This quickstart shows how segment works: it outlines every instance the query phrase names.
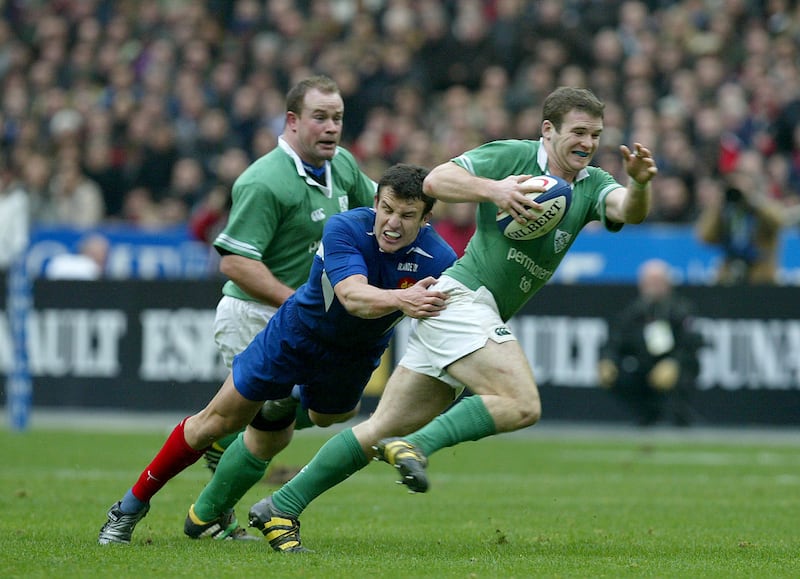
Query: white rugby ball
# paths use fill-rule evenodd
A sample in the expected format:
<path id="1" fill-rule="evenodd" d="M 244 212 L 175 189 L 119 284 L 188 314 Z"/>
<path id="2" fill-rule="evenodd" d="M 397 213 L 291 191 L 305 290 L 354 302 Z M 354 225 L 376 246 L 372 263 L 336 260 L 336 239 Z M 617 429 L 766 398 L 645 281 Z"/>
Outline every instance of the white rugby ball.
<path id="1" fill-rule="evenodd" d="M 507 238 L 514 240 L 529 240 L 541 237 L 553 230 L 561 221 L 569 208 L 572 198 L 572 189 L 570 184 L 561 178 L 550 175 L 535 176 L 525 182 L 527 184 L 536 184 L 545 187 L 545 192 L 528 193 L 528 197 L 541 205 L 541 209 L 534 218 L 530 219 L 525 223 L 519 223 L 504 211 L 497 211 L 496 221 L 499 229 Z"/>

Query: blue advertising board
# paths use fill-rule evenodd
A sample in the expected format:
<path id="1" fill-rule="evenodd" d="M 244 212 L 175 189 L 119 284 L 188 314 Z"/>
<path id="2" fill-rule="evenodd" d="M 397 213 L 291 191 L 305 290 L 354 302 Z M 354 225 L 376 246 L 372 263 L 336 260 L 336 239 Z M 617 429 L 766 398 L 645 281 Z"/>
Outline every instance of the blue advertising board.
<path id="1" fill-rule="evenodd" d="M 586 228 L 578 237 L 551 281 L 558 283 L 635 283 L 638 266 L 650 258 L 661 258 L 672 266 L 672 273 L 678 283 L 689 285 L 708 285 L 714 283 L 714 276 L 721 259 L 720 248 L 698 242 L 691 227 L 685 226 L 650 225 L 626 226 L 621 232 L 612 234 L 599 227 Z M 784 285 L 800 285 L 800 233 L 794 230 L 783 233 L 781 238 L 779 280 Z"/>
<path id="2" fill-rule="evenodd" d="M 689 285 L 711 285 L 722 255 L 718 248 L 699 242 L 690 226 L 648 225 L 628 226 L 618 233 L 610 233 L 594 223 L 580 234 L 552 279 L 552 283 L 635 283 L 637 269 L 646 260 L 657 257 L 669 263 L 678 282 Z M 159 230 L 144 230 L 119 224 L 93 230 L 106 236 L 111 244 L 106 276 L 110 279 L 200 279 L 214 276 L 217 272 L 216 252 L 206 244 L 192 239 L 185 226 Z M 38 227 L 33 230 L 26 258 L 26 272 L 33 278 L 41 276 L 50 258 L 59 253 L 76 252 L 81 239 L 90 232 L 60 227 Z M 781 240 L 780 280 L 783 285 L 800 285 L 800 232 L 794 230 L 783 233 Z"/>
<path id="3" fill-rule="evenodd" d="M 108 239 L 110 247 L 105 277 L 111 279 L 198 279 L 207 278 L 216 271 L 215 251 L 206 244 L 192 238 L 186 227 L 182 226 L 166 229 L 150 230 L 121 225 L 107 225 L 93 230 L 83 230 L 65 227 L 34 227 L 25 259 L 26 273 L 33 278 L 41 277 L 51 257 L 64 253 L 77 253 L 81 240 L 88 235 L 99 233 Z"/>

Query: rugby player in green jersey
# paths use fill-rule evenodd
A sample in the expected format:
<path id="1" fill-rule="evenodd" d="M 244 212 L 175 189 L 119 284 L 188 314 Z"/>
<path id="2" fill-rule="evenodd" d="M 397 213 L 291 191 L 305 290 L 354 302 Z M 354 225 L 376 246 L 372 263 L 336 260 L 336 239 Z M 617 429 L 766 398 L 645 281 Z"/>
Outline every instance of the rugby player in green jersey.
<path id="1" fill-rule="evenodd" d="M 252 163 L 235 181 L 232 191 L 232 205 L 227 225 L 213 243 L 220 256 L 220 272 L 228 278 L 216 311 L 214 335 L 223 361 L 229 369 L 234 356 L 244 350 L 258 332 L 264 328 L 279 306 L 307 279 L 325 224 L 330 216 L 352 208 L 373 205 L 376 184 L 360 170 L 352 154 L 340 146 L 344 113 L 344 103 L 337 84 L 327 76 L 313 76 L 299 82 L 287 93 L 285 127 L 276 148 Z M 222 452 L 237 437 L 233 435 L 216 442 L 204 458 L 213 472 Z"/>
<path id="2" fill-rule="evenodd" d="M 438 317 L 415 321 L 406 353 L 391 376 L 375 413 L 367 420 L 332 437 L 300 473 L 271 496 L 255 504 L 249 512 L 250 525 L 260 529 L 275 550 L 302 551 L 298 517 L 313 499 L 368 464 L 371 458 L 382 459 L 399 469 L 404 483 L 413 491 L 424 492 L 429 487 L 426 473 L 427 457 L 441 448 L 534 425 L 541 415 L 540 397 L 531 366 L 506 321 L 548 281 L 582 228 L 593 220 L 616 232 L 626 223 L 641 223 L 650 211 L 651 181 L 658 171 L 650 151 L 638 143 L 619 147 L 629 179 L 623 186 L 606 171 L 589 165 L 597 149 L 603 128 L 603 104 L 588 90 L 561 86 L 544 100 L 540 140 L 503 140 L 485 144 L 433 169 L 425 181 L 425 193 L 444 201 L 479 203 L 477 229 L 462 258 L 444 273 L 435 287 L 449 294 L 447 308 Z M 552 174 L 573 184 L 572 202 L 562 221 L 547 234 L 532 240 L 514 241 L 504 237 L 496 225 L 497 210 L 506 211 L 522 222 L 533 215 L 526 207 L 531 186 L 521 184 L 533 175 Z M 441 415 L 465 386 L 472 393 Z"/>

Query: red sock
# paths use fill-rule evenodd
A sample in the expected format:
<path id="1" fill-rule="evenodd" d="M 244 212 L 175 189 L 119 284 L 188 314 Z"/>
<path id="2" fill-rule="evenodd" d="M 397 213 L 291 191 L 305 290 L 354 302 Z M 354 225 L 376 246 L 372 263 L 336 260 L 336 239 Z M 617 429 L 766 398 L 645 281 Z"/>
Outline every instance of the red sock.
<path id="1" fill-rule="evenodd" d="M 197 461 L 204 454 L 205 450 L 194 450 L 187 444 L 184 434 L 184 425 L 187 419 L 183 419 L 174 429 L 159 452 L 153 460 L 141 474 L 138 480 L 132 488 L 133 496 L 146 503 L 173 477 Z"/>

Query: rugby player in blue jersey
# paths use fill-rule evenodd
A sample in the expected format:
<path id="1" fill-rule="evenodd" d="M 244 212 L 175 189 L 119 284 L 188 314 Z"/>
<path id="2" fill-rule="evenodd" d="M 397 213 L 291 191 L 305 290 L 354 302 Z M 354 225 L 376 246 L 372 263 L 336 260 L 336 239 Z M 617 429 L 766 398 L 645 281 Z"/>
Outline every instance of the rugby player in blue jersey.
<path id="1" fill-rule="evenodd" d="M 243 434 L 225 451 L 213 478 L 186 518 L 185 533 L 192 537 L 210 536 L 221 539 L 251 538 L 237 523 L 232 508 L 242 495 L 263 476 L 270 460 L 291 442 L 295 411 L 291 404 L 281 413 L 282 404 L 264 405 L 265 400 L 290 401 L 294 385 L 301 384 L 299 398 L 314 424 L 325 426 L 352 418 L 364 389 L 392 337 L 394 327 L 404 315 L 416 318 L 436 317 L 445 307 L 446 293 L 429 289 L 441 273 L 455 261 L 456 255 L 428 223 L 435 200 L 421 191 L 427 169 L 410 165 L 396 165 L 388 169 L 379 182 L 374 208 L 358 208 L 329 218 L 307 282 L 280 307 L 272 319 L 243 352 L 234 358 L 231 374 L 205 409 L 178 424 L 151 463 L 144 469 L 135 484 L 110 510 L 97 540 L 100 544 L 129 543 L 136 524 L 148 513 L 151 498 L 174 476 L 198 460 L 214 441 L 249 424 Z"/>

